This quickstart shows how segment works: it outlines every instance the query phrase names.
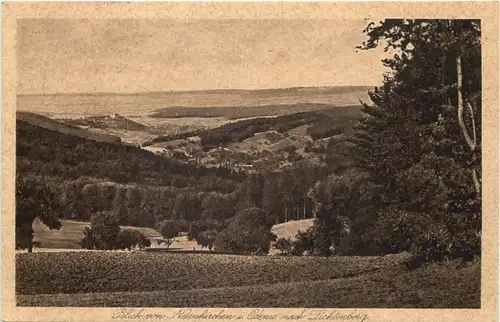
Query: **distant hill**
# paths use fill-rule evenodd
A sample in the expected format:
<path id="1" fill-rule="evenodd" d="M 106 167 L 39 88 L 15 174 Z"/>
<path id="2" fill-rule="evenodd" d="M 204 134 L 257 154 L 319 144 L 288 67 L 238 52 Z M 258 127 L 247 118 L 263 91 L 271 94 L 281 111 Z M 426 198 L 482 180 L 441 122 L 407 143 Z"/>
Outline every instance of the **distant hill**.
<path id="1" fill-rule="evenodd" d="M 19 94 L 18 97 L 41 96 L 56 96 L 60 97 L 65 96 L 69 97 L 74 96 L 160 96 L 173 93 L 184 94 L 204 93 L 209 94 L 226 94 L 267 95 L 284 94 L 309 92 L 320 93 L 336 94 L 370 90 L 374 88 L 374 86 L 321 86 L 317 87 L 297 87 L 279 88 L 257 89 L 220 89 L 198 90 L 174 91 L 161 91 L 141 92 L 119 93 L 105 92 L 83 93 L 57 93 L 35 94 Z"/>
<path id="2" fill-rule="evenodd" d="M 71 124 L 105 129 L 109 128 L 112 129 L 134 131 L 144 131 L 147 127 L 141 124 L 123 116 L 116 114 L 111 115 L 99 116 L 93 116 L 76 119 L 65 119 L 64 122 Z"/>
<path id="3" fill-rule="evenodd" d="M 203 129 L 176 134 L 160 136 L 152 140 L 144 142 L 142 146 L 149 150 L 165 154 L 178 159 L 202 164 L 211 167 L 225 164 L 234 169 L 244 169 L 250 172 L 271 171 L 282 169 L 291 166 L 295 163 L 304 160 L 316 165 L 324 165 L 332 169 L 346 168 L 352 165 L 352 158 L 348 138 L 354 130 L 354 126 L 362 117 L 361 106 L 346 106 L 308 112 L 303 112 L 272 117 L 260 117 L 240 120 L 210 129 Z"/>
<path id="4" fill-rule="evenodd" d="M 39 114 L 28 112 L 19 112 L 19 110 L 16 114 L 16 119 L 38 127 L 68 135 L 74 136 L 82 138 L 89 140 L 101 142 L 119 143 L 122 141 L 119 137 L 111 135 L 98 133 L 94 133 L 80 128 L 76 126 L 57 121 Z"/>
<path id="5" fill-rule="evenodd" d="M 299 103 L 295 104 L 289 104 L 253 106 L 234 106 L 212 107 L 182 107 L 178 106 L 174 107 L 163 108 L 150 115 L 151 117 L 160 118 L 200 117 L 225 117 L 231 119 L 235 119 L 264 116 L 276 116 L 327 109 L 336 107 L 325 104 L 309 103 Z"/>
<path id="6" fill-rule="evenodd" d="M 324 104 L 338 106 L 355 105 L 359 104 L 359 100 L 369 100 L 368 92 L 373 87 L 357 86 L 336 86 L 332 87 L 301 87 L 277 89 L 245 90 L 234 89 L 175 92 L 171 91 L 140 93 L 97 93 L 43 94 L 17 95 L 17 109 L 24 111 L 35 111 L 52 115 L 64 115 L 70 117 L 80 117 L 84 115 L 103 115 L 117 113 L 125 116 L 130 115 L 143 115 L 155 112 L 160 109 L 173 107 L 196 108 L 237 106 L 242 107 L 253 107 L 275 105 L 313 104 Z"/>

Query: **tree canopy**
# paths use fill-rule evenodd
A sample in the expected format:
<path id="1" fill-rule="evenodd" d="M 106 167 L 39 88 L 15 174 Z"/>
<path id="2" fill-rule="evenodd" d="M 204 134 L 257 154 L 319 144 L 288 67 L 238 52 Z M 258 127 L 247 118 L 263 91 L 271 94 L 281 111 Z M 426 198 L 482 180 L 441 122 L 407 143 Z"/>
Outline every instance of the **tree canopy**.
<path id="1" fill-rule="evenodd" d="M 431 260 L 446 257 L 459 257 L 466 258 L 479 254 L 480 246 L 481 222 L 480 179 L 481 167 L 481 60 L 480 22 L 476 20 L 428 20 L 386 19 L 378 24 L 370 23 L 365 30 L 368 38 L 359 48 L 368 51 L 384 42 L 387 50 L 393 50 L 393 57 L 382 62 L 393 71 L 385 77 L 383 85 L 370 93 L 372 104 L 364 104 L 363 112 L 367 115 L 359 124 L 357 133 L 352 141 L 356 147 L 356 165 L 368 174 L 370 182 L 378 189 L 377 197 L 373 201 L 375 214 L 371 217 L 386 230 L 389 226 L 384 221 L 401 223 L 388 234 L 380 233 L 384 244 L 394 251 L 410 250 L 422 260 Z M 414 232 L 409 243 L 400 240 L 408 237 L 406 230 L 411 220 Z"/>
<path id="2" fill-rule="evenodd" d="M 16 178 L 16 248 L 27 249 L 31 253 L 33 246 L 34 231 L 32 226 L 35 218 L 39 218 L 41 222 L 51 229 L 58 229 L 62 226 L 58 218 L 60 212 L 60 208 L 54 193 L 45 182 L 43 178 L 39 178 L 32 176 L 22 176 L 17 173 Z"/>

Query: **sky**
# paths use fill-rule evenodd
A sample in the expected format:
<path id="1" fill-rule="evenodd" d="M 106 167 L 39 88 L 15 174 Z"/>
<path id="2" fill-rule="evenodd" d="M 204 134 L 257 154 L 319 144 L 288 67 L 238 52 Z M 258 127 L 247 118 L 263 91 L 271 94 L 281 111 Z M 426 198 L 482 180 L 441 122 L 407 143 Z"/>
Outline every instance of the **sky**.
<path id="1" fill-rule="evenodd" d="M 366 37 L 362 31 L 367 22 L 363 20 L 192 20 L 87 20 L 65 19 L 32 19 L 18 21 L 17 38 L 18 94 L 71 93 L 111 92 L 118 93 L 220 89 L 246 89 L 279 88 L 302 86 L 371 86 L 380 84 L 383 73 L 387 71 L 381 64 L 382 49 L 356 52 L 356 48 Z"/>

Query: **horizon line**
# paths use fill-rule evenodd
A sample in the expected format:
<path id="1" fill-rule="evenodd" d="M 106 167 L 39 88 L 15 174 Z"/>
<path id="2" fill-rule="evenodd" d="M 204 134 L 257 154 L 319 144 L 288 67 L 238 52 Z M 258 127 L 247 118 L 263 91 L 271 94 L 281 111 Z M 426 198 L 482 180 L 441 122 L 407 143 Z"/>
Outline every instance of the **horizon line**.
<path id="1" fill-rule="evenodd" d="M 293 90 L 306 89 L 337 88 L 348 87 L 369 88 L 373 88 L 378 85 L 327 85 L 325 86 L 298 86 L 288 87 L 266 88 L 247 89 L 239 88 L 230 88 L 208 89 L 186 90 L 173 90 L 155 91 L 133 92 L 61 92 L 39 93 L 29 93 L 25 94 L 21 93 L 16 93 L 16 96 L 55 96 L 57 95 L 62 96 L 91 95 L 95 96 L 98 95 L 144 95 L 149 94 L 172 93 L 184 93 L 207 92 L 219 92 L 230 91 L 234 92 L 241 91 L 249 92 L 254 91 L 260 91 Z"/>

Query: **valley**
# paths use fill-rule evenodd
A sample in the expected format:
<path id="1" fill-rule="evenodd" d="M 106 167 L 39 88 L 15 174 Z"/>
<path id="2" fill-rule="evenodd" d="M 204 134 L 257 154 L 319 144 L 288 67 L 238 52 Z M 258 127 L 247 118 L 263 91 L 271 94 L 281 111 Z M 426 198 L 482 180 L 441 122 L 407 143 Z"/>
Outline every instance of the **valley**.
<path id="1" fill-rule="evenodd" d="M 31 104 L 32 116 L 35 111 L 49 116 L 54 120 L 74 129 L 80 129 L 90 137 L 109 139 L 118 137 L 123 143 L 140 146 L 149 151 L 171 157 L 181 161 L 211 167 L 227 166 L 240 171 L 247 170 L 252 171 L 275 170 L 288 166 L 294 161 L 305 159 L 317 164 L 322 164 L 321 156 L 317 151 L 325 151 L 330 136 L 341 142 L 361 116 L 359 102 L 366 97 L 366 89 L 362 87 L 300 88 L 250 91 L 232 90 L 225 91 L 218 101 L 214 101 L 217 91 L 196 92 L 160 93 L 129 95 L 69 95 L 19 96 L 17 109 L 22 110 Z M 154 109 L 155 104 L 174 103 L 184 102 L 185 106 L 176 106 Z M 137 104 L 133 114 L 127 114 L 120 104 Z M 72 105 L 81 102 L 86 114 L 75 114 Z M 102 107 L 101 114 L 87 108 L 87 104 Z M 191 106 L 202 102 L 208 105 L 203 107 Z M 233 106 L 221 105 L 235 102 L 241 103 Z M 30 113 L 20 111 L 18 118 Z M 274 105 L 261 105 L 272 101 Z M 107 103 L 117 107 L 114 111 Z M 121 113 L 104 114 L 104 112 L 117 112 Z M 249 106 L 253 102 L 260 105 Z M 42 107 L 50 104 L 50 109 Z"/>
<path id="2" fill-rule="evenodd" d="M 249 176 L 279 176 L 313 167 L 314 171 L 308 170 L 294 179 L 317 176 L 328 168 L 332 171 L 349 167 L 351 161 L 345 154 L 349 148 L 347 137 L 362 115 L 360 107 L 352 104 L 360 100 L 358 88 L 318 88 L 314 89 L 285 89 L 273 91 L 227 91 L 223 96 L 229 101 L 235 96 L 257 99 L 261 102 L 270 101 L 269 94 L 292 101 L 291 93 L 305 93 L 291 105 L 242 106 L 220 107 L 172 107 L 179 118 L 157 113 L 170 113 L 168 107 L 148 114 L 146 109 L 136 111 L 135 115 L 127 116 L 116 113 L 105 115 L 81 115 L 77 117 L 67 117 L 73 110 L 63 106 L 50 117 L 31 111 L 18 111 L 18 172 L 26 176 L 45 176 L 48 184 L 61 201 L 63 225 L 62 230 L 52 232 L 39 223 L 34 226 L 36 240 L 41 242 L 41 249 L 79 249 L 83 229 L 90 226 L 89 220 L 96 211 L 116 213 L 122 226 L 144 226 L 138 230 L 151 237 L 144 229 L 156 228 L 162 220 L 170 217 L 180 192 L 191 195 L 198 201 L 185 216 L 219 221 L 234 215 L 231 209 L 236 208 Z M 274 224 L 286 223 L 291 220 L 309 220 L 312 216 L 312 203 L 303 191 L 297 195 L 297 203 L 275 214 Z M 231 205 L 224 213 L 210 215 L 204 200 L 214 193 Z M 104 102 L 117 101 L 121 98 L 138 99 L 134 96 L 88 95 L 82 102 L 100 99 Z M 349 105 L 337 106 L 314 102 L 325 99 L 325 95 L 340 95 Z M 159 97 L 175 97 L 170 94 L 155 94 L 146 95 L 152 103 Z M 177 93 L 181 96 L 190 95 L 200 100 L 200 95 L 216 95 L 211 93 Z M 63 100 L 48 96 L 41 101 L 62 104 Z M 235 118 L 234 110 L 245 111 L 248 107 L 247 113 L 240 118 Z M 192 249 L 193 243 L 186 240 L 180 249 Z M 80 96 L 69 95 L 64 102 L 69 104 Z M 87 203 L 96 197 L 97 207 Z M 289 235 L 277 235 L 284 238 L 293 237 L 296 231 Z M 260 204 L 264 201 L 261 195 L 255 202 Z M 134 194 L 138 196 L 136 201 L 130 200 Z M 263 189 L 262 183 L 253 189 Z M 145 101 L 145 95 L 139 95 Z"/>

